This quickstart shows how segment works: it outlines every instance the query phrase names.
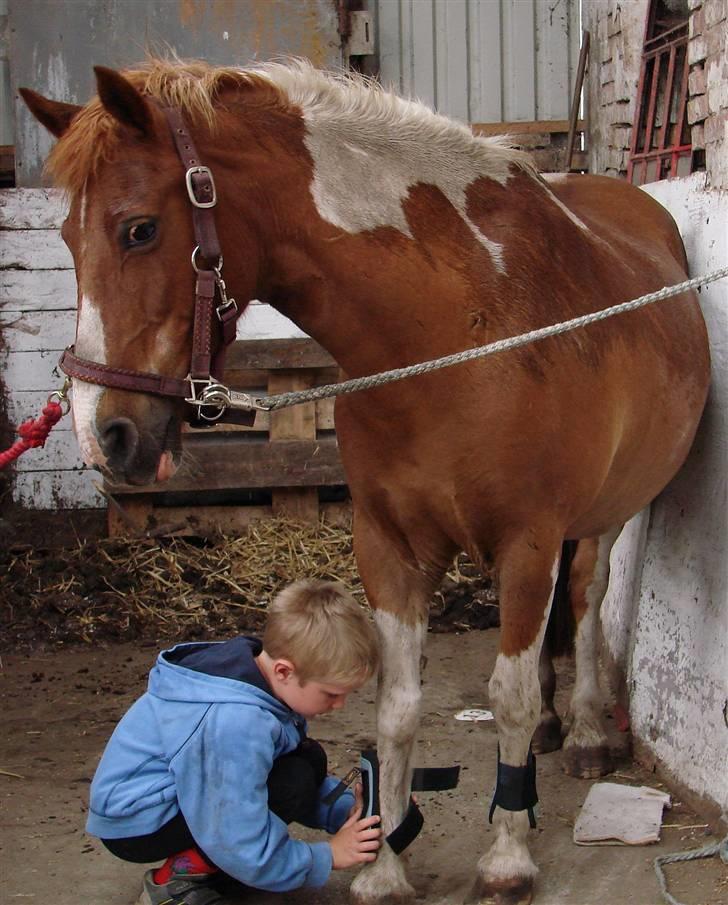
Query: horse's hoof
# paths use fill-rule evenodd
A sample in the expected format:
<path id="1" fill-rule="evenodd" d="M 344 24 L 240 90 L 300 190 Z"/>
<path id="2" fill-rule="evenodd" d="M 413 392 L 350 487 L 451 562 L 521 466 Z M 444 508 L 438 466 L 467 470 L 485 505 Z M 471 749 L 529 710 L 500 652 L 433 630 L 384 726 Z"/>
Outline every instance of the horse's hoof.
<path id="1" fill-rule="evenodd" d="M 350 905 L 412 905 L 415 900 L 415 890 L 409 892 L 398 892 L 388 893 L 381 897 L 378 896 L 374 898 L 368 896 L 363 897 L 351 892 L 349 896 Z"/>
<path id="2" fill-rule="evenodd" d="M 479 877 L 465 901 L 465 905 L 530 905 L 533 897 L 533 878 L 515 878 L 511 880 L 486 881 Z"/>
<path id="3" fill-rule="evenodd" d="M 566 774 L 574 777 L 586 779 L 597 779 L 613 771 L 613 763 L 610 751 L 607 745 L 587 747 L 568 747 L 563 749 L 563 769 Z"/>
<path id="4" fill-rule="evenodd" d="M 554 715 L 539 724 L 536 729 L 532 738 L 531 746 L 534 753 L 539 755 L 549 753 L 560 749 L 563 743 L 562 732 L 562 722 L 558 716 Z"/>

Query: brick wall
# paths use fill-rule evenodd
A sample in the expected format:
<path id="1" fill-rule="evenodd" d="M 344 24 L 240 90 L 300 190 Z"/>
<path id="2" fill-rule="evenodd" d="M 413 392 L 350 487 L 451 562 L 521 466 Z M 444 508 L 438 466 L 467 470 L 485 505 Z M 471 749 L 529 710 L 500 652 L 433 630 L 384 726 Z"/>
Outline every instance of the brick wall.
<path id="1" fill-rule="evenodd" d="M 589 163 L 591 172 L 623 177 L 626 173 L 645 26 L 649 0 L 584 0 L 584 25 L 591 33 L 590 69 L 587 86 Z M 705 151 L 705 162 L 711 188 L 728 189 L 728 156 L 725 151 L 728 140 L 728 0 L 686 0 L 690 11 L 688 49 L 690 70 L 689 81 L 688 120 L 691 126 L 693 149 Z"/>
<path id="2" fill-rule="evenodd" d="M 728 162 L 725 151 L 728 140 L 728 0 L 689 0 L 690 15 L 688 52 L 690 68 L 689 84 L 688 119 L 691 127 L 693 149 L 704 149 L 710 187 L 724 189 L 728 188 Z"/>
<path id="3" fill-rule="evenodd" d="M 592 173 L 621 177 L 626 175 L 632 125 L 634 115 L 648 0 L 585 0 L 583 7 L 584 27 L 590 31 L 591 38 L 587 96 L 589 167 Z"/>

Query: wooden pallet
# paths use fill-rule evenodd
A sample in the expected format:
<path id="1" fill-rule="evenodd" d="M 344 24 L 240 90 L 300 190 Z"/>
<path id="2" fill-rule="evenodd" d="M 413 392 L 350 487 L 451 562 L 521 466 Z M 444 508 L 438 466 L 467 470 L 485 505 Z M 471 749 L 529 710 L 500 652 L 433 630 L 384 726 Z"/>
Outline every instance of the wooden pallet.
<path id="1" fill-rule="evenodd" d="M 258 413 L 253 427 L 222 425 L 200 430 L 187 428 L 183 435 L 183 468 L 167 483 L 143 488 L 128 486 L 107 486 L 109 534 L 205 533 L 212 530 L 239 531 L 253 520 L 268 516 L 285 516 L 303 521 L 316 521 L 323 512 L 331 521 L 349 520 L 349 508 L 347 502 L 321 502 L 324 491 L 338 488 L 341 496 L 346 482 L 339 456 L 333 421 L 333 399 L 327 399 L 270 413 Z M 335 362 L 317 343 L 308 339 L 242 341 L 234 344 L 228 355 L 225 384 L 247 392 L 274 394 L 337 382 L 340 374 Z"/>

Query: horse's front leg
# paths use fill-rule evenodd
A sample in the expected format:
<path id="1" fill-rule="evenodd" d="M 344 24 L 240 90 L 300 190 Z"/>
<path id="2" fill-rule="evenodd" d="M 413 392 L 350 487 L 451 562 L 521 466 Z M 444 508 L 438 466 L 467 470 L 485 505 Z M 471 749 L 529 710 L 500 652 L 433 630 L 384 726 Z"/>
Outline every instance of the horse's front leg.
<path id="1" fill-rule="evenodd" d="M 441 567 L 434 567 L 428 573 L 398 558 L 395 545 L 385 542 L 381 531 L 365 532 L 360 518 L 356 523 L 355 546 L 358 566 L 370 603 L 375 609 L 374 617 L 381 643 L 381 662 L 377 698 L 377 746 L 380 770 L 379 794 L 383 833 L 386 838 L 401 824 L 409 807 L 412 769 L 412 753 L 420 717 L 421 693 L 420 671 L 426 636 L 428 612 L 431 596 L 441 577 Z M 351 900 L 358 905 L 390 905 L 412 901 L 416 893 L 408 881 L 401 861 L 384 839 L 376 861 L 364 867 L 351 886 Z"/>
<path id="2" fill-rule="evenodd" d="M 537 868 L 530 855 L 526 841 L 535 802 L 535 767 L 530 750 L 530 742 L 539 719 L 541 696 L 539 681 L 539 657 L 559 566 L 561 538 L 530 532 L 509 544 L 499 555 L 501 625 L 499 652 L 489 683 L 490 706 L 494 713 L 498 729 L 499 757 L 493 813 L 495 840 L 479 861 L 477 878 L 467 901 L 481 905 L 520 905 L 531 902 Z"/>

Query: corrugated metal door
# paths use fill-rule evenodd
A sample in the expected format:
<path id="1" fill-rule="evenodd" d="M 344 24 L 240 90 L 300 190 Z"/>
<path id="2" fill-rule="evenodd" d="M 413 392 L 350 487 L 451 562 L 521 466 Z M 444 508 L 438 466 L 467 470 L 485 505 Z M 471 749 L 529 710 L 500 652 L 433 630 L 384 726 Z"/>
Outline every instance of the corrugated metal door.
<path id="1" fill-rule="evenodd" d="M 265 59 L 285 53 L 308 57 L 318 66 L 337 66 L 342 62 L 336 0 L 147 0 L 139 3 L 128 0 L 78 0 L 9 0 L 11 47 L 10 58 L 12 87 L 27 86 L 56 99 L 83 104 L 94 91 L 92 65 L 99 64 L 115 67 L 128 66 L 144 58 L 148 51 L 162 54 L 171 48 L 182 57 L 202 58 L 214 64 L 245 64 L 254 59 Z M 16 100 L 16 177 L 18 186 L 39 186 L 42 164 L 54 140 L 32 118 L 23 102 Z"/>
<path id="2" fill-rule="evenodd" d="M 467 122 L 507 122 L 567 119 L 579 54 L 580 30 L 580 0 L 376 0 L 375 25 L 382 82 L 434 106 L 437 110 Z"/>

